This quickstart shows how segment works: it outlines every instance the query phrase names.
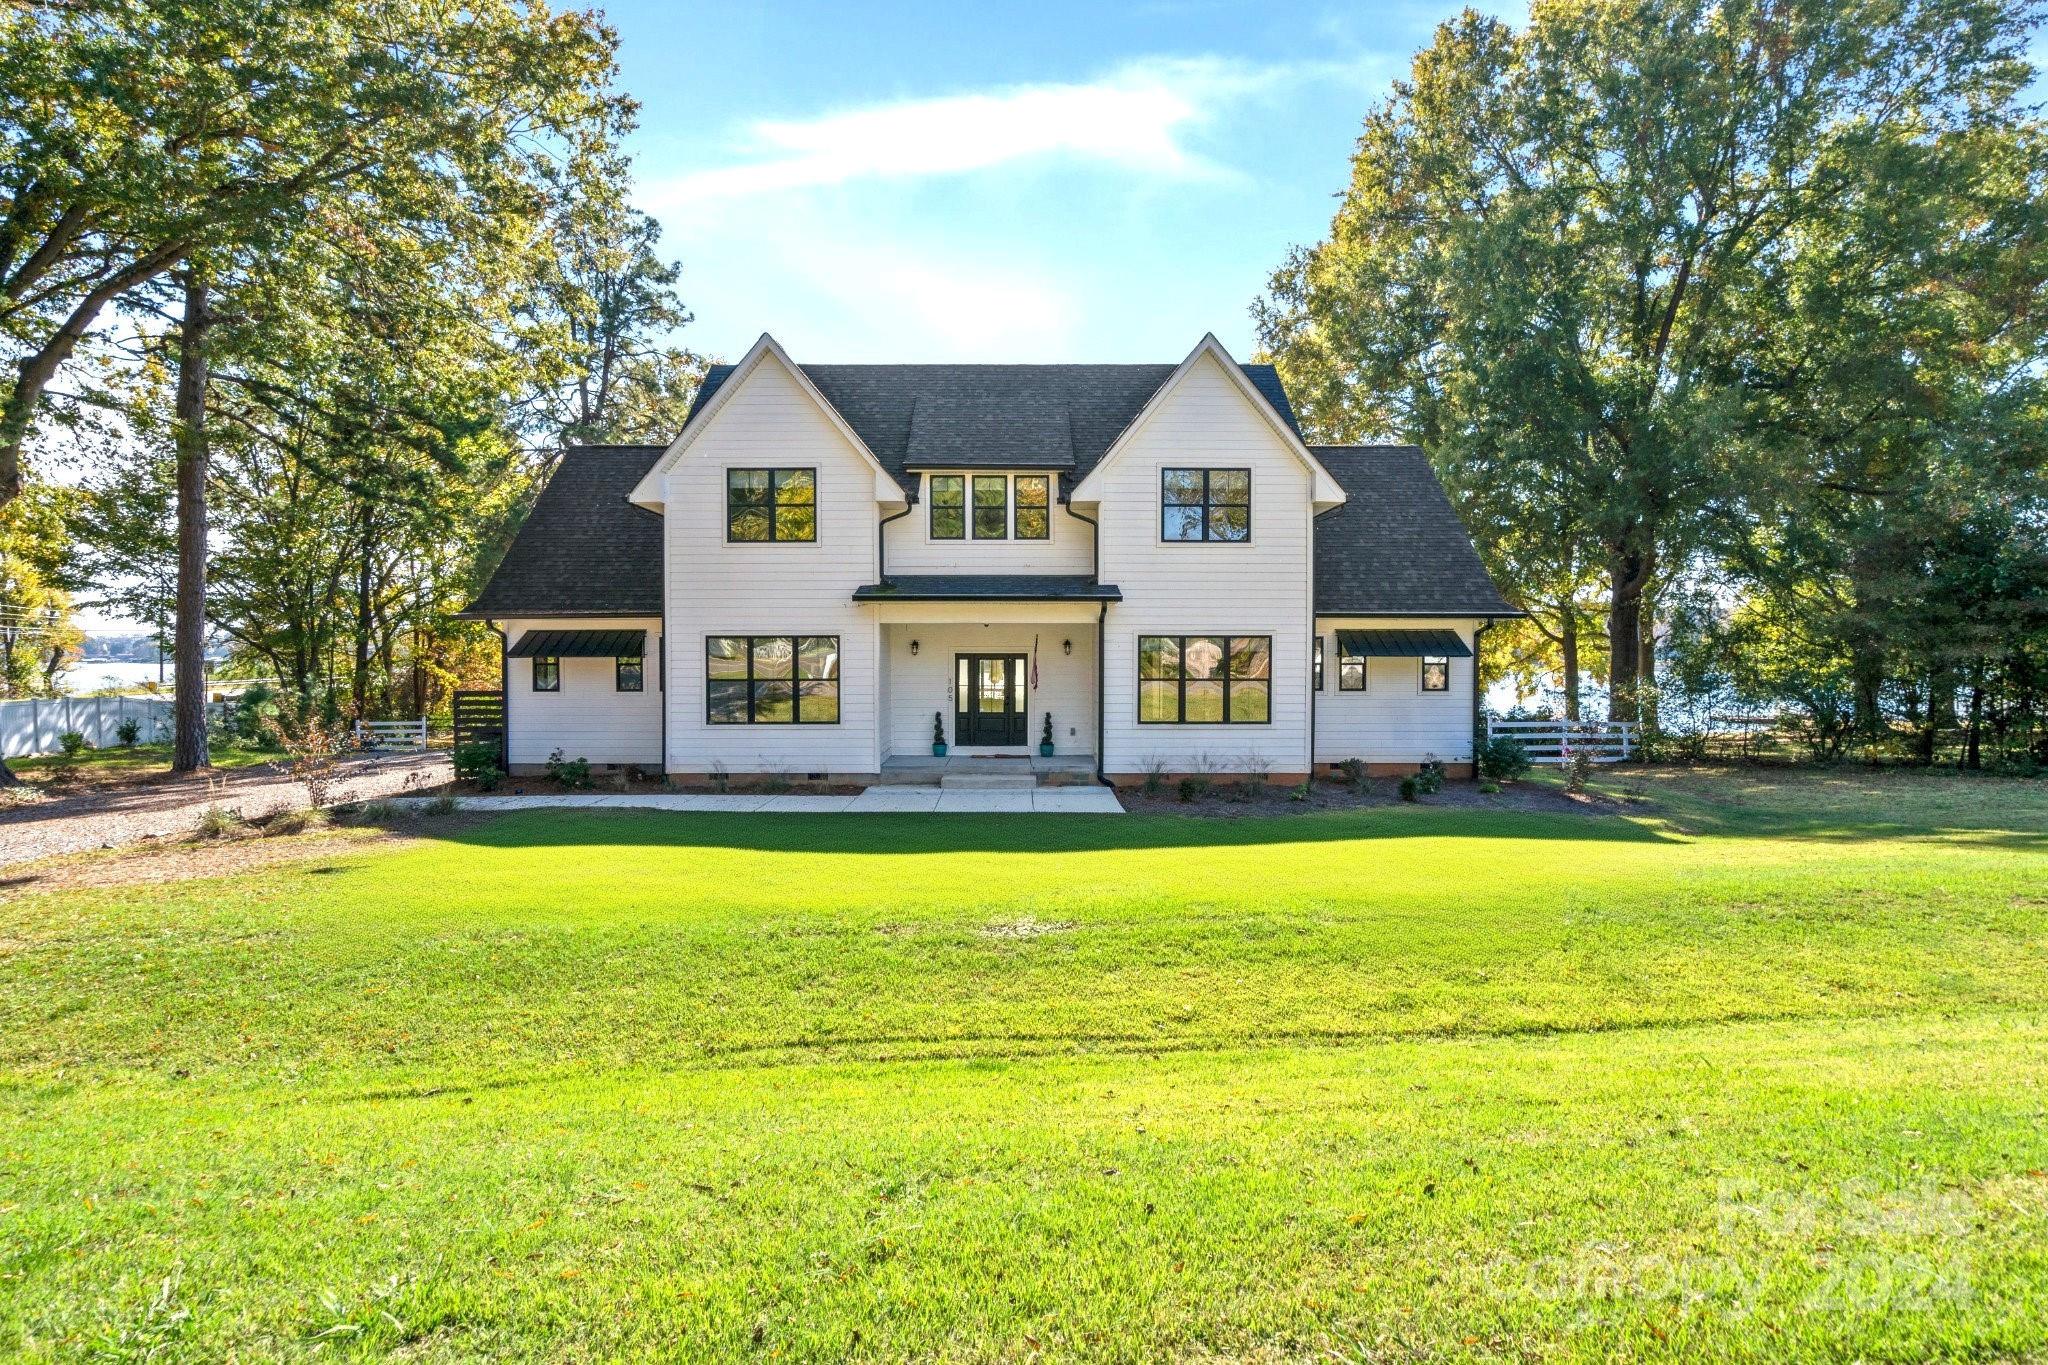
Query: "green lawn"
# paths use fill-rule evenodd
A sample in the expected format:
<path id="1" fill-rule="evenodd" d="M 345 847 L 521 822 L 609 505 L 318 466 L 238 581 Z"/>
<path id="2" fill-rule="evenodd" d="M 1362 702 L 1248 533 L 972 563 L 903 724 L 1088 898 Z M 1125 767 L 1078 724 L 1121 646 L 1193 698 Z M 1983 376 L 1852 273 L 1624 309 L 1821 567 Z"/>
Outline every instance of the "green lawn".
<path id="1" fill-rule="evenodd" d="M 82 782 L 130 781 L 140 777 L 169 774 L 173 748 L 168 744 L 141 744 L 125 748 L 117 746 L 85 750 L 73 758 L 62 755 L 7 760 L 9 768 L 19 776 L 33 780 L 47 780 L 66 773 Z M 222 746 L 209 755 L 215 769 L 228 770 L 278 762 L 284 757 L 278 750 L 257 750 Z"/>
<path id="2" fill-rule="evenodd" d="M 429 841 L 328 854 L 223 880 L 44 894 L 18 886 L 0 918 L 0 1356 L 777 1359 L 2024 1359 L 2048 1354 L 2048 786 L 1893 774 L 1634 777 L 1626 818 L 1404 808 L 1275 818 L 710 816 L 543 812 L 445 826 Z"/>

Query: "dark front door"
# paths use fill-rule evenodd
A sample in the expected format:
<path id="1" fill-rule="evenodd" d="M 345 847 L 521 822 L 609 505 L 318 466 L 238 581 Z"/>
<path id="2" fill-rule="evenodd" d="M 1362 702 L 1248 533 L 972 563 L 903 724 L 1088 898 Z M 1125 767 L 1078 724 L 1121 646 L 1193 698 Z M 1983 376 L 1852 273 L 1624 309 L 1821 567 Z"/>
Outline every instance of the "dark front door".
<path id="1" fill-rule="evenodd" d="M 1026 655 L 959 655 L 956 660 L 956 708 L 955 743 L 961 746 L 1025 745 L 1026 741 Z"/>

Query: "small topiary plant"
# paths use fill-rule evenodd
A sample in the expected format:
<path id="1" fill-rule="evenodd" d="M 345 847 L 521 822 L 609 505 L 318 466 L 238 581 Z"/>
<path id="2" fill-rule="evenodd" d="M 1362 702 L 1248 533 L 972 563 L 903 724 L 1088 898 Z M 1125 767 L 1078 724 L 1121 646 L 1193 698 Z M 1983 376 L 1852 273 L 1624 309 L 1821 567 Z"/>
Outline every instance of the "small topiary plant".
<path id="1" fill-rule="evenodd" d="M 118 744 L 123 748 L 134 748 L 140 740 L 140 722 L 131 717 L 119 722 L 115 731 Z"/>
<path id="2" fill-rule="evenodd" d="M 63 755 L 67 758 L 76 758 L 91 747 L 88 743 L 84 734 L 76 730 L 66 730 L 59 735 L 59 742 Z"/>

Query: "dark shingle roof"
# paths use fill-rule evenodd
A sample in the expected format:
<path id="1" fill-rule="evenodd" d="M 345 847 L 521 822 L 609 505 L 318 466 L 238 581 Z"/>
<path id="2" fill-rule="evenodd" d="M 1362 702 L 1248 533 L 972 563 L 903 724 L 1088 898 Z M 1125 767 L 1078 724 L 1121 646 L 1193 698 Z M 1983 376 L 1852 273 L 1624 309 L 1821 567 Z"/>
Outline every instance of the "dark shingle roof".
<path id="1" fill-rule="evenodd" d="M 627 503 L 627 496 L 665 446 L 575 446 L 564 450 L 560 462 L 485 588 L 462 615 L 473 617 L 540 616 L 653 616 L 661 614 L 662 516 Z"/>
<path id="2" fill-rule="evenodd" d="M 1117 586 L 1100 584 L 1091 575 L 1025 574 L 894 575 L 884 583 L 861 586 L 853 592 L 853 601 L 903 600 L 910 601 L 1009 600 L 1013 601 L 1122 600 Z"/>
<path id="3" fill-rule="evenodd" d="M 1057 468 L 1083 479 L 1178 366 L 1161 364 L 982 365 L 819 365 L 802 365 L 802 370 L 894 477 L 934 465 Z M 1273 366 L 1247 363 L 1242 371 L 1298 435 L 1298 423 Z M 712 366 L 693 404 L 691 416 L 714 395 L 735 367 Z"/>
<path id="4" fill-rule="evenodd" d="M 1315 520 L 1315 611 L 1324 615 L 1520 615 L 1501 597 L 1473 548 L 1468 534 L 1420 448 L 1406 445 L 1310 447 L 1316 456 L 1345 489 L 1349 501 Z"/>

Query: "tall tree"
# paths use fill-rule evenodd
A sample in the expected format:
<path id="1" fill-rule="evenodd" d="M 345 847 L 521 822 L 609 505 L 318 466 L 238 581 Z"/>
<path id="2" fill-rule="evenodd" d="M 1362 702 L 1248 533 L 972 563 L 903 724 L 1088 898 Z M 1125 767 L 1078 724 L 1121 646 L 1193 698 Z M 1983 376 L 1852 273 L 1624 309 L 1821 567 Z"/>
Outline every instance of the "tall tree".
<path id="1" fill-rule="evenodd" d="M 205 267 L 195 261 L 182 272 L 182 313 L 178 331 L 179 364 L 174 417 L 177 497 L 177 581 L 174 630 L 173 773 L 187 773 L 212 766 L 207 745 L 205 673 L 208 460 L 207 456 L 208 338 L 214 324 Z"/>
<path id="2" fill-rule="evenodd" d="M 1757 314 L 1771 310 L 1777 268 L 1855 199 L 1889 195 L 1899 228 L 1951 193 L 1945 160 L 1930 150 L 1944 137 L 2012 123 L 2034 7 L 1991 0 L 1541 0 L 1522 31 L 1470 12 L 1443 26 L 1388 102 L 1368 115 L 1329 240 L 1292 255 L 1259 312 L 1264 341 L 1287 372 L 1310 426 L 1333 438 L 1392 428 L 1427 443 L 1453 481 L 1469 488 L 1536 488 L 1571 516 L 1544 515 L 1597 552 L 1606 581 L 1610 714 L 1633 719 L 1653 631 L 1644 614 L 1661 581 L 1682 571 L 1702 544 L 1707 509 L 1749 479 L 1745 394 L 1731 360 L 1753 344 Z"/>

